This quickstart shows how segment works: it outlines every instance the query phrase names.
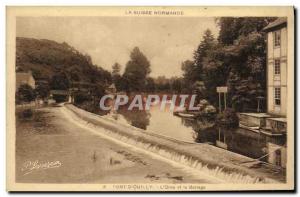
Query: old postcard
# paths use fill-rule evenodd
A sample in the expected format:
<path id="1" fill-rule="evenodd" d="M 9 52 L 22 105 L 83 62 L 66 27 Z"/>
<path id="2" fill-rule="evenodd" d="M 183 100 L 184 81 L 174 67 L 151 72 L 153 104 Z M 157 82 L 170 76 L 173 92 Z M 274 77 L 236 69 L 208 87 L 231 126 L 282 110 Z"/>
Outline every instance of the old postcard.
<path id="1" fill-rule="evenodd" d="M 294 7 L 7 7 L 7 191 L 213 191 L 294 190 L 294 84 Z"/>

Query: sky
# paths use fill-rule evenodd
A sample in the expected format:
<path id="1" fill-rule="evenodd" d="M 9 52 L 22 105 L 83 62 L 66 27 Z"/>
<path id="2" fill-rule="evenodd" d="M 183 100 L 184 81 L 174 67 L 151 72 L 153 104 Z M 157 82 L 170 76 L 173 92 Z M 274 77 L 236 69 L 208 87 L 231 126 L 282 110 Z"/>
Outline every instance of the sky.
<path id="1" fill-rule="evenodd" d="M 205 18 L 201 17 L 17 17 L 17 31 L 16 33 L 18 37 L 23 37 L 54 40 L 60 43 L 65 42 L 74 47 L 82 53 L 90 55 L 94 64 L 102 67 L 107 70 L 111 71 L 113 63 L 117 62 L 122 65 L 122 71 L 124 71 L 125 66 L 130 57 L 131 50 L 136 46 L 143 52 L 150 62 L 152 71 L 150 77 L 164 76 L 169 77 L 176 76 L 180 77 L 182 75 L 181 64 L 185 60 L 193 58 L 193 54 L 202 39 L 204 31 L 209 28 L 215 37 L 218 35 L 219 29 L 213 17 Z"/>

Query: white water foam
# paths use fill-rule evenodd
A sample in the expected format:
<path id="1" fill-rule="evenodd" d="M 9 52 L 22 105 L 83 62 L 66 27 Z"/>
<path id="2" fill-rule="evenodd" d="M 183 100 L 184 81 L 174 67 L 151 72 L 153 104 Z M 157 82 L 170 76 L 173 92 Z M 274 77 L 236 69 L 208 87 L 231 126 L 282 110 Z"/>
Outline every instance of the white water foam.
<path id="1" fill-rule="evenodd" d="M 134 138 L 123 135 L 121 133 L 109 130 L 104 128 L 88 122 L 79 117 L 73 112 L 65 107 L 62 107 L 61 110 L 70 121 L 74 124 L 88 131 L 101 137 L 123 146 L 131 149 L 134 151 L 149 155 L 154 158 L 171 164 L 172 166 L 181 168 L 190 174 L 197 177 L 202 178 L 207 178 L 208 180 L 212 180 L 212 182 L 221 183 L 265 183 L 266 181 L 259 178 L 237 172 L 226 172 L 223 168 L 219 167 L 212 169 L 195 158 L 190 157 L 183 154 L 168 150 L 160 147 L 151 143 L 142 141 Z M 272 180 L 268 180 L 268 182 Z"/>

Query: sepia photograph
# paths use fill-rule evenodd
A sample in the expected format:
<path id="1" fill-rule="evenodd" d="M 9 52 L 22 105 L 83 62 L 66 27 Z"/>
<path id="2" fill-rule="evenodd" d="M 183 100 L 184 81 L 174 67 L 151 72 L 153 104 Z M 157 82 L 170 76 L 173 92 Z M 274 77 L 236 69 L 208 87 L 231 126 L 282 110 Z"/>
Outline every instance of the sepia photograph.
<path id="1" fill-rule="evenodd" d="M 200 7 L 9 7 L 7 9 L 7 133 L 7 190 L 12 191 L 211 191 L 294 190 L 294 185 L 294 11 L 293 7 Z"/>

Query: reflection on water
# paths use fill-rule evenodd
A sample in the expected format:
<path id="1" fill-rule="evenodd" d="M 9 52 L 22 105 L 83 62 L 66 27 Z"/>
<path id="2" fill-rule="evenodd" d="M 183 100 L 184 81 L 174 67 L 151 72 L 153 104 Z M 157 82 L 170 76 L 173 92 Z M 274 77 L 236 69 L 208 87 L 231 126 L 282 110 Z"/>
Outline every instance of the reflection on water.
<path id="1" fill-rule="evenodd" d="M 208 143 L 212 145 L 254 158 L 260 157 L 266 153 L 266 144 L 270 142 L 282 145 L 286 142 L 284 137 L 278 138 L 274 138 L 240 128 L 232 130 L 221 129 L 214 126 L 214 122 L 209 121 L 204 119 L 200 120 L 182 118 L 173 115 L 173 113 L 167 109 L 165 111 L 161 111 L 159 107 L 154 106 L 148 111 L 139 110 L 129 111 L 124 108 L 119 109 L 116 113 L 111 114 L 112 117 L 119 122 L 125 123 L 145 130 L 180 140 L 189 142 Z"/>
<path id="2" fill-rule="evenodd" d="M 125 109 L 122 109 L 118 111 L 118 115 L 119 113 L 122 117 L 115 115 L 115 119 L 124 118 L 127 122 L 128 123 L 133 126 L 139 128 L 146 130 L 150 123 L 150 119 L 151 115 L 149 112 L 150 111 L 138 110 L 129 111 Z"/>
<path id="3" fill-rule="evenodd" d="M 160 110 L 159 106 L 153 106 L 149 111 L 137 110 L 129 111 L 124 108 L 119 109 L 116 114 L 113 115 L 114 119 L 120 122 L 126 123 L 136 127 L 162 135 L 188 142 L 195 142 L 197 135 L 193 128 L 185 126 L 182 119 L 180 117 L 174 116 L 172 112 L 167 109 L 163 111 Z"/>

